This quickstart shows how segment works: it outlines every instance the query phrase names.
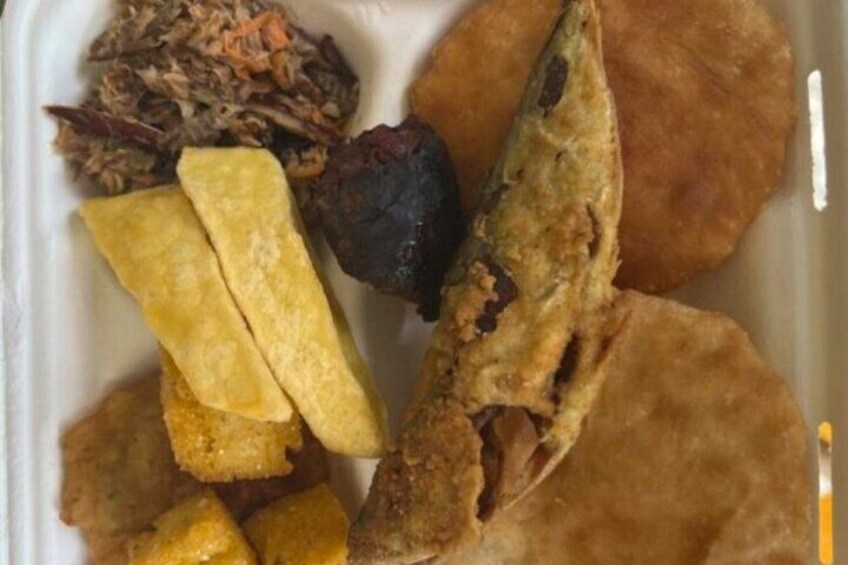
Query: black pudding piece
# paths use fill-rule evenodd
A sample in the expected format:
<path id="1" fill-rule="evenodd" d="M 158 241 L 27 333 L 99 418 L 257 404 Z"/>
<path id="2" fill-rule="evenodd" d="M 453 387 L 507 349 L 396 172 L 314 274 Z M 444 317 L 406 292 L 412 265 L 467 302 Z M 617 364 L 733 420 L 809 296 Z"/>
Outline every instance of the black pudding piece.
<path id="1" fill-rule="evenodd" d="M 466 225 L 460 207 L 455 171 L 445 145 L 432 128 L 412 117 L 396 127 L 382 125 L 335 149 L 330 156 L 324 173 L 315 186 L 313 201 L 322 228 L 343 270 L 350 275 L 373 286 L 379 291 L 397 296 L 417 304 L 419 312 L 425 320 L 432 321 L 438 317 L 441 285 L 445 274 L 465 234 Z"/>

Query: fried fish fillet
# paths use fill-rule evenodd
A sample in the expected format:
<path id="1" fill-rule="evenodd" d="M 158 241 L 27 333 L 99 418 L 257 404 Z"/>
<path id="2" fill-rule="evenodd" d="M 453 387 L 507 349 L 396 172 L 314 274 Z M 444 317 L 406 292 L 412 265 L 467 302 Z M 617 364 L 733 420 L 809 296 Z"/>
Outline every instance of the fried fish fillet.
<path id="1" fill-rule="evenodd" d="M 441 316 L 423 365 L 418 393 L 396 448 L 381 461 L 364 507 L 351 532 L 351 559 L 360 562 L 411 562 L 454 551 L 477 540 L 483 521 L 519 498 L 551 470 L 570 448 L 603 378 L 604 348 L 595 320 L 609 303 L 617 260 L 616 228 L 621 204 L 621 169 L 614 104 L 604 76 L 598 15 L 592 0 L 576 0 L 564 3 L 561 14 L 529 87 L 501 158 L 485 184 L 479 212 L 445 284 Z"/>
<path id="2" fill-rule="evenodd" d="M 199 483 L 190 475 L 181 471 L 174 461 L 162 417 L 162 411 L 159 401 L 159 378 L 151 377 L 109 395 L 93 413 L 73 425 L 64 435 L 61 443 L 64 473 L 61 497 L 61 518 L 66 524 L 80 527 L 94 561 L 101 565 L 117 565 L 125 562 L 125 544 L 163 512 L 185 497 L 198 491 Z"/>
<path id="3" fill-rule="evenodd" d="M 731 255 L 744 231 L 780 184 L 786 151 L 796 120 L 792 55 L 784 27 L 774 20 L 759 0 L 597 0 L 602 17 L 606 73 L 617 103 L 626 185 L 620 235 L 622 266 L 617 279 L 618 285 L 656 294 L 682 285 L 696 273 L 716 267 Z M 520 89 L 541 49 L 561 0 L 487 0 L 464 18 L 437 46 L 429 68 L 411 88 L 411 103 L 415 112 L 444 138 L 455 161 L 464 205 L 472 210 L 486 172 L 494 163 L 520 101 Z"/>
<path id="4" fill-rule="evenodd" d="M 160 389 L 159 378 L 153 376 L 112 393 L 90 414 L 72 425 L 62 437 L 63 481 L 61 495 L 61 519 L 67 524 L 81 529 L 94 562 L 100 565 L 119 565 L 126 562 L 126 545 L 129 539 L 145 530 L 155 518 L 185 498 L 202 490 L 203 485 L 189 474 L 181 471 L 172 454 L 159 400 Z M 329 469 L 325 452 L 318 442 L 304 429 L 302 450 L 290 457 L 294 469 L 289 476 L 260 480 L 245 480 L 211 485 L 236 519 L 240 520 L 279 497 L 329 480 Z"/>
<path id="5" fill-rule="evenodd" d="M 732 563 L 809 564 L 812 488 L 806 466 L 804 423 L 792 393 L 783 378 L 766 365 L 743 330 L 724 315 L 699 311 L 668 301 L 626 291 L 616 303 L 616 316 L 628 318 L 611 350 L 607 379 L 581 436 L 563 463 L 534 492 L 489 523 L 479 547 L 438 562 L 444 565 L 484 564 L 513 565 L 725 564 Z"/>

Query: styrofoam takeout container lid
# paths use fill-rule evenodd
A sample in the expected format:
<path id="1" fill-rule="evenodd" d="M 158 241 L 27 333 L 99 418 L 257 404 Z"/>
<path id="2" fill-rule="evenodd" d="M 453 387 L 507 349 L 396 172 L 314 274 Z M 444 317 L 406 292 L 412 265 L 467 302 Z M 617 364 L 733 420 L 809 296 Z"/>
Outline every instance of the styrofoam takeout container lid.
<path id="1" fill-rule="evenodd" d="M 7 520 L 1 521 L 0 560 L 18 564 L 84 564 L 85 549 L 77 532 L 58 521 L 61 472 L 59 441 L 62 430 L 119 382 L 156 369 L 155 341 L 145 328 L 137 308 L 100 259 L 74 211 L 91 190 L 77 182 L 50 144 L 57 128 L 41 108 L 48 103 L 74 103 L 84 97 L 90 76 L 83 60 L 88 44 L 104 27 L 115 5 L 111 0 L 10 0 L 3 22 L 4 262 L 5 287 L 4 308 L 6 380 Z M 827 419 L 834 425 L 834 475 L 837 542 L 836 563 L 848 563 L 848 338 L 848 194 L 845 190 L 848 147 L 846 2 L 768 0 L 772 12 L 787 23 L 797 62 L 797 94 L 800 116 L 783 186 L 748 232 L 735 256 L 719 270 L 701 276 L 675 296 L 689 304 L 727 312 L 749 331 L 765 357 L 793 384 L 810 430 L 810 473 L 815 475 L 815 428 Z M 362 80 L 362 102 L 355 126 L 357 131 L 384 122 L 397 123 L 406 112 L 405 91 L 435 41 L 476 0 L 293 0 L 286 2 L 307 29 L 332 34 Z M 388 404 L 395 431 L 430 331 L 420 322 L 411 307 L 375 293 L 343 275 L 325 251 L 327 270 Z M 334 464 L 335 487 L 351 511 L 363 498 L 375 463 L 339 460 Z M 816 107 L 818 97 L 807 94 L 817 75 L 821 77 L 827 166 L 814 174 L 809 101 Z"/>

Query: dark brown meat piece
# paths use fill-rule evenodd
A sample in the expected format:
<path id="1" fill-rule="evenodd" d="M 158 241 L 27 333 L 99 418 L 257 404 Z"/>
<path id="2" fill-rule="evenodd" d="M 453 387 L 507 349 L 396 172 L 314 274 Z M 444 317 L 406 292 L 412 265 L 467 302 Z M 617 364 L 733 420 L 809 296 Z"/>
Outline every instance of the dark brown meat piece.
<path id="1" fill-rule="evenodd" d="M 316 185 L 312 203 L 320 224 L 344 271 L 354 277 L 370 284 L 380 291 L 400 297 L 417 304 L 425 320 L 434 320 L 438 315 L 443 278 L 465 234 L 465 222 L 461 213 L 454 169 L 443 142 L 432 129 L 413 117 L 394 128 L 382 125 L 332 152 L 325 173 Z"/>

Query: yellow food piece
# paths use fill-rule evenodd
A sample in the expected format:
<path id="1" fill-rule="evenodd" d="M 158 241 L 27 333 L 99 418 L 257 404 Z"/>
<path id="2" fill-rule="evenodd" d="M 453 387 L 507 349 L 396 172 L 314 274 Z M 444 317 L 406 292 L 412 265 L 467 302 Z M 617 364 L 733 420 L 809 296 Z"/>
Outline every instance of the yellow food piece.
<path id="1" fill-rule="evenodd" d="M 276 382 L 254 341 L 225 283 L 215 254 L 189 201 L 181 191 L 166 187 L 136 192 L 118 197 L 90 199 L 81 206 L 80 213 L 102 254 L 106 257 L 123 285 L 138 301 L 148 325 L 173 358 L 200 403 L 209 407 L 262 421 L 289 421 L 293 414 L 292 406 Z"/>
<path id="2" fill-rule="evenodd" d="M 238 479 L 258 479 L 289 474 L 292 470 L 292 465 L 286 458 L 286 449 L 300 450 L 302 443 L 299 418 L 295 417 L 290 422 L 262 422 L 203 406 L 196 400 L 183 376 L 179 371 L 170 355 L 163 349 L 161 353 L 162 361 L 161 401 L 164 409 L 164 417 L 175 458 L 181 468 L 203 482 L 226 482 Z"/>
<path id="3" fill-rule="evenodd" d="M 290 564 L 305 565 L 345 565 L 347 557 L 347 535 L 349 524 L 347 516 L 336 498 L 324 483 L 306 491 L 285 497 L 257 512 L 243 525 L 249 540 L 259 555 L 259 562 L 264 565 Z"/>
<path id="4" fill-rule="evenodd" d="M 352 456 L 373 457 L 383 453 L 387 439 L 385 409 L 372 382 L 366 366 L 356 349 L 343 313 L 334 306 L 330 290 L 324 286 L 310 256 L 309 244 L 302 227 L 297 208 L 280 164 L 268 151 L 242 148 L 216 149 L 185 149 L 178 166 L 180 181 L 208 233 L 220 261 L 224 276 L 278 382 L 290 396 L 315 435 L 328 450 Z"/>
<path id="5" fill-rule="evenodd" d="M 154 531 L 141 534 L 129 542 L 130 565 L 245 565 L 257 563 L 254 555 L 238 526 L 233 520 L 220 500 L 210 489 L 177 505 L 154 521 Z"/>

